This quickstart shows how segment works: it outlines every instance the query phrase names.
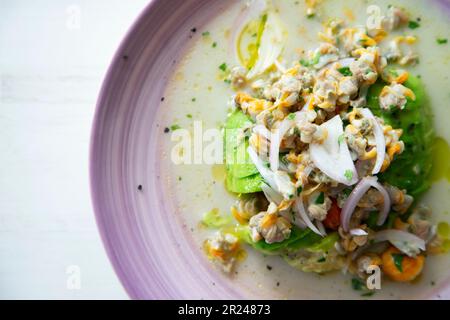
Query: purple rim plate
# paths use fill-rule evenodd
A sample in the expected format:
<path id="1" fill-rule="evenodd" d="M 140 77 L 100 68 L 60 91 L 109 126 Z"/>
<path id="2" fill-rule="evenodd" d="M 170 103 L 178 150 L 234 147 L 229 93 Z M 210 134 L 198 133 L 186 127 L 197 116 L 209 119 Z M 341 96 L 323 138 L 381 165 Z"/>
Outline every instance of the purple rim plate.
<path id="1" fill-rule="evenodd" d="M 248 298 L 221 278 L 193 244 L 175 215 L 165 210 L 160 188 L 158 154 L 156 150 L 157 138 L 164 130 L 155 123 L 156 110 L 161 106 L 161 98 L 168 80 L 190 37 L 192 28 L 202 26 L 237 0 L 153 0 L 137 19 L 120 46 L 109 69 L 99 96 L 93 125 L 90 150 L 90 169 L 92 201 L 98 227 L 109 258 L 123 286 L 132 299 L 241 299 Z M 446 283 L 434 291 L 430 297 L 450 297 L 450 285 Z M 441 0 L 442 7 L 450 10 L 448 1 Z M 138 190 L 139 185 L 143 186 L 142 190 Z"/>

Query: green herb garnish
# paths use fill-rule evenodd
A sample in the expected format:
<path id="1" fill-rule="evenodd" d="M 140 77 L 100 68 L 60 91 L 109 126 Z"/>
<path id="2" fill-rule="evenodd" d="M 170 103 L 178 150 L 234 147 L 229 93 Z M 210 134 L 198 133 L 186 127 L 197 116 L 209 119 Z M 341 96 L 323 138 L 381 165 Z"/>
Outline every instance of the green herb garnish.
<path id="1" fill-rule="evenodd" d="M 448 39 L 444 38 L 439 38 L 435 41 L 437 41 L 437 43 L 441 45 L 442 44 L 446 44 L 448 43 Z"/>
<path id="2" fill-rule="evenodd" d="M 321 258 L 317 260 L 318 263 L 322 263 L 326 261 L 326 258 L 324 257 Z"/>
<path id="3" fill-rule="evenodd" d="M 409 20 L 408 27 L 411 29 L 416 29 L 420 27 L 420 24 L 418 22 L 411 20 L 410 22 Z"/>
<path id="4" fill-rule="evenodd" d="M 290 120 L 294 120 L 296 115 L 295 113 L 290 113 L 287 118 Z"/>
<path id="5" fill-rule="evenodd" d="M 344 174 L 345 178 L 349 181 L 351 181 L 353 177 L 353 172 L 350 170 L 346 170 Z"/>
<path id="6" fill-rule="evenodd" d="M 398 72 L 394 69 L 389 69 L 388 72 L 390 74 L 396 77 L 400 76 L 399 75 Z"/>
<path id="7" fill-rule="evenodd" d="M 324 196 L 325 198 L 324 192 L 321 192 L 317 198 L 316 197 L 315 204 L 323 204 L 325 200 Z"/>
<path id="8" fill-rule="evenodd" d="M 186 117 L 190 119 L 192 119 L 193 116 L 191 114 L 187 114 Z"/>
<path id="9" fill-rule="evenodd" d="M 321 55 L 319 51 L 314 57 L 312 60 L 308 60 L 302 59 L 300 60 L 300 64 L 306 67 L 312 66 L 317 64 L 319 62 Z"/>
<path id="10" fill-rule="evenodd" d="M 397 254 L 392 254 L 392 257 L 394 261 L 394 263 L 397 268 L 400 272 L 403 272 L 402 263 L 404 256 L 405 255 Z"/>
<path id="11" fill-rule="evenodd" d="M 338 143 L 339 145 L 343 143 L 345 138 L 345 134 L 344 133 L 342 134 L 338 137 Z"/>
<path id="12" fill-rule="evenodd" d="M 210 36 L 210 32 L 208 31 L 206 31 L 202 33 L 202 37 L 203 35 L 205 37 Z"/>
<path id="13" fill-rule="evenodd" d="M 371 291 L 361 294 L 362 297 L 370 297 L 374 295 L 375 293 L 375 291 Z"/>
<path id="14" fill-rule="evenodd" d="M 297 188 L 297 195 L 299 196 L 303 190 L 303 189 L 301 186 Z"/>
<path id="15" fill-rule="evenodd" d="M 173 131 L 175 131 L 181 129 L 181 127 L 179 125 L 175 124 L 171 126 L 170 125 L 170 129 Z"/>
<path id="16" fill-rule="evenodd" d="M 221 69 L 224 73 L 227 69 L 227 65 L 228 64 L 224 63 L 220 65 L 219 67 L 220 71 Z"/>
<path id="17" fill-rule="evenodd" d="M 215 48 L 217 47 L 217 42 L 213 42 L 212 47 Z"/>
<path id="18" fill-rule="evenodd" d="M 351 283 L 352 288 L 357 291 L 361 291 L 365 286 L 364 282 L 360 279 L 358 278 L 352 278 Z"/>
<path id="19" fill-rule="evenodd" d="M 342 75 L 347 76 L 352 76 L 353 74 L 350 69 L 349 67 L 341 67 L 343 68 L 339 68 L 338 70 Z"/>

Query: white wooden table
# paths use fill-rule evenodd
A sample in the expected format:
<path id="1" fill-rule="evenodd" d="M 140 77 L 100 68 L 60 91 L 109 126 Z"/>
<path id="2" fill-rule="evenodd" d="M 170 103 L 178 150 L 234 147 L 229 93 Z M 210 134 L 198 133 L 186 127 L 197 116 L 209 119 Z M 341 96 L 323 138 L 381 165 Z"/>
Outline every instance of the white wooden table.
<path id="1" fill-rule="evenodd" d="M 123 299 L 127 297 L 108 260 L 99 236 L 90 200 L 88 168 L 89 139 L 95 104 L 104 75 L 114 53 L 126 31 L 149 0 L 0 0 L 0 146 L 2 150 L 0 154 L 0 299 Z"/>

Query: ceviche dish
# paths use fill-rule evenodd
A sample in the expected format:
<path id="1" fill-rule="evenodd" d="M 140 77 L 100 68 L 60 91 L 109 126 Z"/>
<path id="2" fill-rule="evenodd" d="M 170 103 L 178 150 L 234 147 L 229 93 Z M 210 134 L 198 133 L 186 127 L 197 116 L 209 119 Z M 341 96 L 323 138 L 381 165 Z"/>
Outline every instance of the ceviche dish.
<path id="1" fill-rule="evenodd" d="M 403 298 L 418 296 L 444 283 L 449 275 L 450 232 L 448 211 L 450 204 L 450 159 L 448 117 L 450 94 L 448 87 L 450 51 L 448 14 L 436 3 L 425 1 L 385 1 L 254 0 L 235 2 L 210 23 L 189 30 L 193 45 L 176 68 L 162 103 L 161 121 L 164 130 L 167 182 L 175 207 L 194 242 L 215 271 L 249 292 L 249 297 L 292 298 L 324 297 Z M 200 122 L 204 130 L 212 127 L 221 131 L 221 163 L 173 164 L 169 156 L 190 154 L 185 144 L 176 142 L 175 133 L 185 131 L 195 136 L 198 126 L 195 121 Z"/>

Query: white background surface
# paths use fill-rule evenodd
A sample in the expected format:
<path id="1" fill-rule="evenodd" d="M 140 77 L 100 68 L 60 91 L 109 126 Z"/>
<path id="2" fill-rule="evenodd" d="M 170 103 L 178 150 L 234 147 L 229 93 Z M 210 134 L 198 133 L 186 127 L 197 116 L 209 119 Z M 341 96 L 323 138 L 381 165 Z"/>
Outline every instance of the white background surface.
<path id="1" fill-rule="evenodd" d="M 130 25 L 149 1 L 145 0 L 0 0 L 0 148 L 0 298 L 6 299 L 126 299 L 127 295 L 120 284 L 109 262 L 99 236 L 90 200 L 88 161 L 90 132 L 96 99 L 104 76 L 115 51 Z M 81 273 L 81 289 L 68 290 L 66 270 L 72 265 L 79 266 Z"/>

